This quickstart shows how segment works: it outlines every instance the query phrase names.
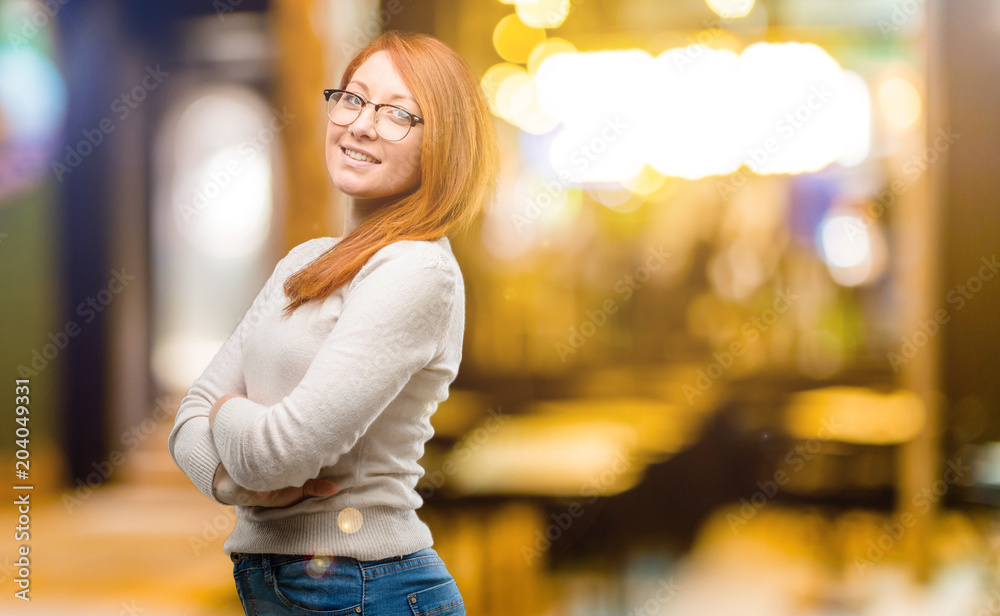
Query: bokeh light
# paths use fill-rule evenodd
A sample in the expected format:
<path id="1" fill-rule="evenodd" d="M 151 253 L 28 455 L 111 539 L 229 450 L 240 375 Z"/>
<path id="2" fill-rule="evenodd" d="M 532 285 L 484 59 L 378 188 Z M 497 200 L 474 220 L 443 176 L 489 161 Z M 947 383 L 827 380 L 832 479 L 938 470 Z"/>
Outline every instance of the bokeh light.
<path id="1" fill-rule="evenodd" d="M 570 0 L 532 0 L 525 2 L 516 2 L 516 12 L 521 21 L 530 27 L 551 29 L 561 26 L 568 16 L 570 9 Z"/>
<path id="2" fill-rule="evenodd" d="M 863 78 L 842 68 L 826 51 L 816 45 L 801 43 L 755 43 L 740 54 L 699 45 L 670 49 L 655 58 L 640 50 L 556 53 L 541 60 L 534 75 L 535 92 L 540 109 L 564 127 L 552 143 L 550 157 L 554 169 L 573 172 L 579 182 L 624 181 L 636 176 L 646 163 L 662 175 L 689 179 L 730 174 L 745 166 L 756 174 L 794 174 L 819 170 L 835 162 L 854 167 L 868 157 L 870 136 L 870 98 Z M 624 129 L 612 135 L 606 130 L 611 122 Z"/>
<path id="3" fill-rule="evenodd" d="M 735 19 L 747 16 L 752 10 L 755 4 L 755 0 L 706 0 L 707 5 L 719 16 L 726 19 Z"/>
<path id="4" fill-rule="evenodd" d="M 3 138 L 15 141 L 50 141 L 56 139 L 66 108 L 66 86 L 58 70 L 49 59 L 32 46 L 13 50 L 6 47 L 0 51 L 0 94 L 0 119 Z"/>
<path id="5" fill-rule="evenodd" d="M 573 53 L 577 51 L 576 47 L 568 40 L 556 37 L 545 38 L 532 49 L 527 62 L 528 70 L 533 76 L 537 71 L 539 66 L 546 58 L 559 53 Z"/>
<path id="6" fill-rule="evenodd" d="M 503 17 L 493 31 L 493 44 L 497 52 L 503 59 L 513 63 L 522 64 L 526 63 L 533 48 L 545 38 L 545 30 L 528 26 L 516 14 Z"/>
<path id="7" fill-rule="evenodd" d="M 177 228 L 196 250 L 219 259 L 236 259 L 253 253 L 261 247 L 270 233 L 273 204 L 270 154 L 267 149 L 250 147 L 244 136 L 260 134 L 266 120 L 253 105 L 239 95 L 217 92 L 208 94 L 192 102 L 184 111 L 177 124 L 177 175 L 174 188 L 173 211 Z"/>
<path id="8" fill-rule="evenodd" d="M 857 286 L 873 282 L 883 274 L 887 263 L 887 249 L 883 232 L 875 221 L 867 219 L 861 215 L 835 208 L 830 210 L 821 221 L 817 231 L 817 244 L 831 276 L 841 286 Z"/>
<path id="9" fill-rule="evenodd" d="M 892 77 L 880 83 L 878 87 L 877 94 L 880 109 L 885 118 L 894 126 L 904 128 L 911 126 L 919 118 L 921 111 L 921 97 L 916 87 L 909 81 L 902 77 Z"/>

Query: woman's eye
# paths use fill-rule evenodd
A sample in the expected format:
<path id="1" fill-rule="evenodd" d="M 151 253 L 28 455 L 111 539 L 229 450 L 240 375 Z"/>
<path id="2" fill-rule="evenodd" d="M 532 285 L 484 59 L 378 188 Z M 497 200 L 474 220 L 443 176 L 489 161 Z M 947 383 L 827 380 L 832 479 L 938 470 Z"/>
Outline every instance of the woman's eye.
<path id="1" fill-rule="evenodd" d="M 411 115 L 407 112 L 399 109 L 391 109 L 389 116 L 394 121 L 400 124 L 410 124 Z"/>
<path id="2" fill-rule="evenodd" d="M 351 95 L 347 95 L 345 98 L 346 103 L 352 106 L 362 106 L 362 101 L 359 97 Z"/>

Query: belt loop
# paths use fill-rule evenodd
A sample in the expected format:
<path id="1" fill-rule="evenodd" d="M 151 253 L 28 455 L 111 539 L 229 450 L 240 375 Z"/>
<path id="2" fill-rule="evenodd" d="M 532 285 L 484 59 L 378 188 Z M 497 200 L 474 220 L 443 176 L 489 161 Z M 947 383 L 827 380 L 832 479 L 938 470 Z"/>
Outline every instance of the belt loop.
<path id="1" fill-rule="evenodd" d="M 270 562 L 270 554 L 262 554 L 261 557 L 261 563 L 264 573 L 265 577 L 265 581 L 268 585 L 273 587 L 273 575 Z"/>

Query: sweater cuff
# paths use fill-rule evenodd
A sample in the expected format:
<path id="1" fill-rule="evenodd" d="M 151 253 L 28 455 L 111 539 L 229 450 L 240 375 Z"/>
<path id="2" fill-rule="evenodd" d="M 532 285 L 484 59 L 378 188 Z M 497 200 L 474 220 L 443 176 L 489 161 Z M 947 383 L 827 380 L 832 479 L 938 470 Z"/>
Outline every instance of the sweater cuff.
<path id="1" fill-rule="evenodd" d="M 195 444 L 187 453 L 188 469 L 188 475 L 194 485 L 206 496 L 215 502 L 221 504 L 228 504 L 215 498 L 213 491 L 213 481 L 216 469 L 221 462 L 221 458 L 213 443 L 213 438 L 207 421 L 189 421 L 180 429 L 187 432 L 186 441 Z"/>
<path id="2" fill-rule="evenodd" d="M 268 408 L 243 397 L 235 397 L 226 401 L 219 409 L 215 417 L 212 429 L 212 437 L 217 450 L 227 469 L 238 485 L 252 489 L 252 479 L 244 476 L 244 470 L 246 466 L 246 458 L 242 453 L 243 435 L 250 428 L 250 424 L 266 413 Z"/>

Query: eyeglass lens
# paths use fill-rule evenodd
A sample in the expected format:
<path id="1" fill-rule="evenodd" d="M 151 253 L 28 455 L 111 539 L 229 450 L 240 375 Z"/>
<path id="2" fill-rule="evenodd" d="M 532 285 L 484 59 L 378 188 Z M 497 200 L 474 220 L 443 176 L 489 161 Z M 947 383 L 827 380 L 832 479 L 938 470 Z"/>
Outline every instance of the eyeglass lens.
<path id="1" fill-rule="evenodd" d="M 402 109 L 386 106 L 378 108 L 375 119 L 375 130 L 383 138 L 390 141 L 397 141 L 406 136 L 410 129 L 412 122 L 412 115 Z M 331 121 L 339 125 L 348 125 L 354 122 L 361 114 L 365 106 L 365 102 L 357 96 L 342 92 L 334 92 L 330 97 L 328 103 L 328 115 Z"/>

